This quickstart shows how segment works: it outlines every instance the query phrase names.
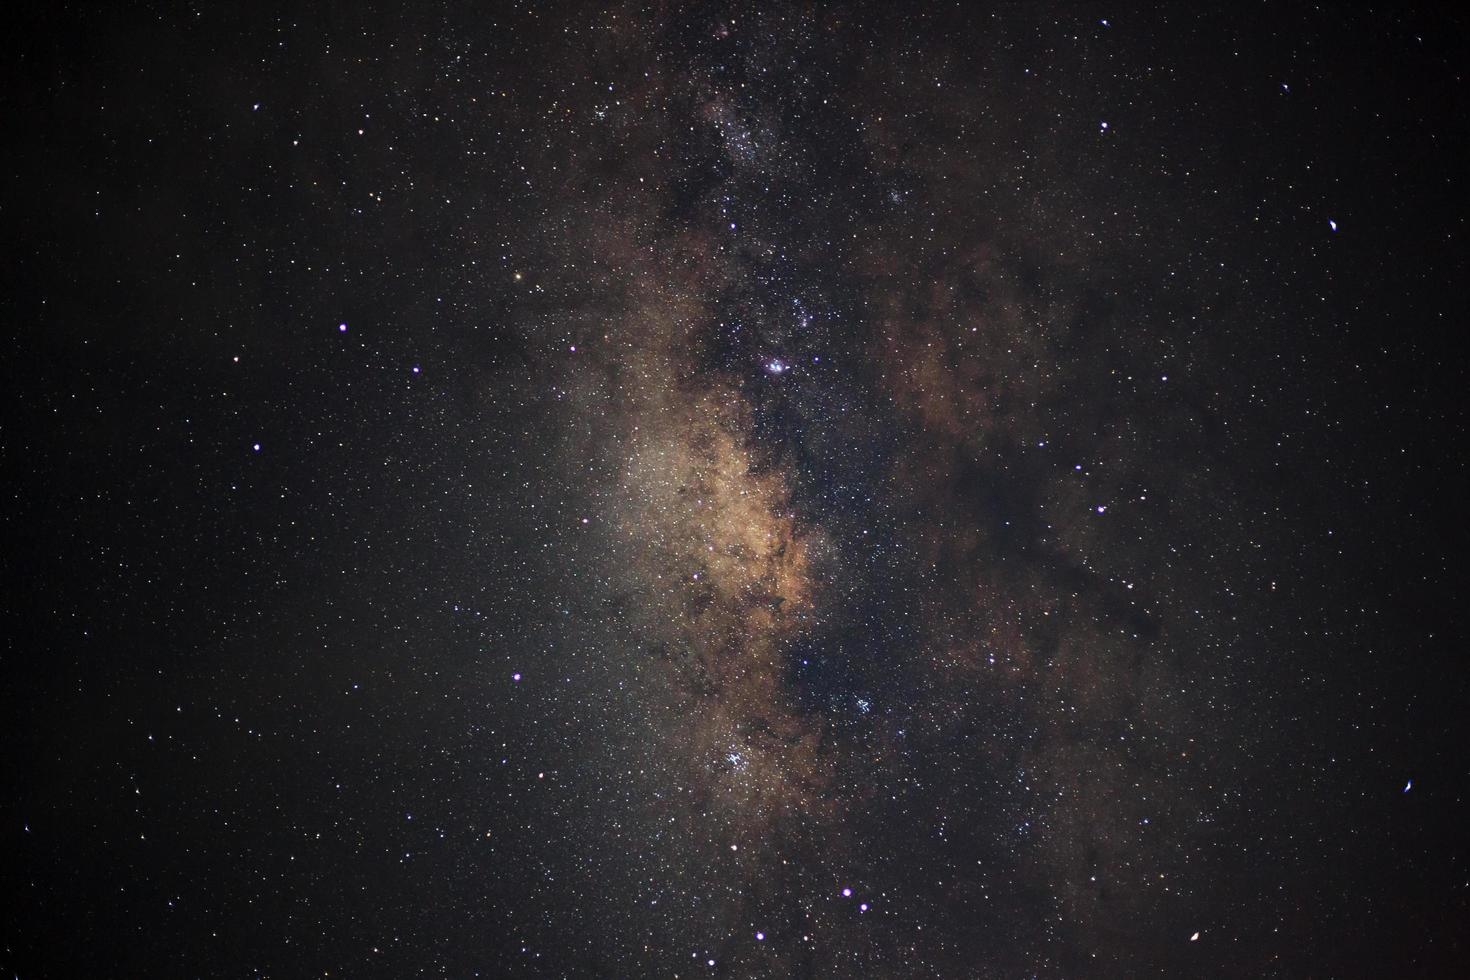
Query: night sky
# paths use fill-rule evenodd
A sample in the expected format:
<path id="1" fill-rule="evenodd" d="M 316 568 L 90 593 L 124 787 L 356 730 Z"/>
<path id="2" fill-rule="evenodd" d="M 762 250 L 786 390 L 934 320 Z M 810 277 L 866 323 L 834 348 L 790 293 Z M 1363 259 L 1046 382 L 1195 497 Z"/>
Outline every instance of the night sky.
<path id="1" fill-rule="evenodd" d="M 1465 650 L 1467 176 L 1470 172 L 1470 18 L 1443 9 L 1252 3 L 354 4 L 37 4 L 9 14 L 0 212 L 6 276 L 0 462 L 4 474 L 0 971 L 8 977 L 763 977 L 876 978 L 1465 976 L 1470 966 L 1470 701 Z"/>

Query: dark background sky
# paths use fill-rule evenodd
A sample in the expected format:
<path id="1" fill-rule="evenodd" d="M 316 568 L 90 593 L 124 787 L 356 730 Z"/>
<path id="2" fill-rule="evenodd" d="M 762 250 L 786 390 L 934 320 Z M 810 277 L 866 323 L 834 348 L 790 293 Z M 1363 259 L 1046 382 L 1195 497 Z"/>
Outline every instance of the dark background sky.
<path id="1" fill-rule="evenodd" d="M 1342 10 L 1303 4 L 883 4 L 787 5 L 34 5 L 8 27 L 2 234 L 9 355 L 0 359 L 4 488 L 0 968 L 21 977 L 120 976 L 1456 976 L 1469 955 L 1464 577 L 1466 18 L 1431 6 Z"/>

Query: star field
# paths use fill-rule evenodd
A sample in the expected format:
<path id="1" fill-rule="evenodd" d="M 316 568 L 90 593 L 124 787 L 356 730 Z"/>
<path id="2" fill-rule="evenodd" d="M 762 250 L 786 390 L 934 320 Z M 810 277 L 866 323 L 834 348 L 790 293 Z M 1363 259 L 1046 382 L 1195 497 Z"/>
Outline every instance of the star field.
<path id="1" fill-rule="evenodd" d="M 1465 361 L 1453 352 L 1464 309 L 1465 18 L 1427 8 L 1357 13 L 1294 3 L 1136 7 L 1080 4 L 442 4 L 35 9 L 17 21 L 5 98 L 22 146 L 8 162 L 3 211 L 13 343 L 3 366 L 5 795 L 0 968 L 18 976 L 822 977 L 1455 976 L 1469 951 L 1464 631 L 1458 617 Z"/>

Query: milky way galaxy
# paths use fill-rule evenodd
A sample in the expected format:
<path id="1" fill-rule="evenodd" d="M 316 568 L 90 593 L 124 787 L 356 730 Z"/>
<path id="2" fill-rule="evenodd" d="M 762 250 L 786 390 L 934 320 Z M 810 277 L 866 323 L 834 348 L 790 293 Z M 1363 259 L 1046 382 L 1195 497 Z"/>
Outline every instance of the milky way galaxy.
<path id="1" fill-rule="evenodd" d="M 733 969 L 901 976 L 931 968 L 960 973 L 985 960 L 1005 971 L 1020 929 L 1030 957 L 1062 925 L 1127 915 L 1186 922 L 1194 896 L 1168 882 L 1186 860 L 1209 861 L 1210 823 L 1194 817 L 1213 762 L 1194 749 L 1201 728 L 1226 726 L 1176 666 L 1189 626 L 1164 623 L 1153 609 L 1169 586 L 1149 564 L 1169 566 L 1170 504 L 1182 494 L 1223 508 L 1226 495 L 1153 458 L 1197 436 L 1172 404 L 1142 406 L 1147 422 L 1106 418 L 1092 392 L 1109 335 L 1128 329 L 1119 316 L 1095 308 L 1118 274 L 1042 216 L 1019 237 L 1003 232 L 1005 176 L 979 160 L 957 173 L 941 161 L 974 152 L 964 135 L 995 97 L 956 71 L 945 99 L 960 131 L 937 141 L 903 105 L 831 108 L 819 85 L 799 102 L 766 75 L 766 61 L 846 61 L 822 50 L 836 25 L 775 13 L 753 32 L 779 41 L 779 54 L 699 40 L 687 61 L 623 89 L 628 127 L 593 163 L 571 147 L 563 171 L 602 170 L 610 199 L 594 190 L 558 223 L 570 240 L 553 250 L 581 257 L 619 294 L 612 319 L 572 326 L 553 315 L 533 325 L 577 340 L 549 383 L 568 394 L 569 427 L 589 434 L 565 445 L 564 467 L 594 459 L 588 522 L 605 565 L 591 587 L 629 634 L 613 655 L 642 696 L 636 796 L 660 801 L 649 824 L 613 837 L 641 871 L 629 885 L 673 917 L 648 956 L 678 959 L 691 904 L 721 940 L 718 959 Z M 1122 868 L 1136 888 L 1122 897 L 1095 876 Z M 632 201 L 620 191 L 641 172 L 659 176 Z M 1162 350 L 1114 355 L 1170 358 L 1176 339 L 1147 337 Z M 824 185 L 846 177 L 868 192 L 829 196 Z M 1156 528 L 1147 546 L 1117 542 L 1144 524 Z M 589 231 L 601 214 L 626 216 L 615 232 Z M 937 948 L 921 942 L 924 922 L 945 938 Z M 635 972 L 650 962 L 638 955 L 615 970 Z M 1162 849 L 1151 822 L 1172 826 Z M 966 925 L 999 917 L 1002 931 Z M 1036 882 L 1066 880 L 1042 896 Z"/>

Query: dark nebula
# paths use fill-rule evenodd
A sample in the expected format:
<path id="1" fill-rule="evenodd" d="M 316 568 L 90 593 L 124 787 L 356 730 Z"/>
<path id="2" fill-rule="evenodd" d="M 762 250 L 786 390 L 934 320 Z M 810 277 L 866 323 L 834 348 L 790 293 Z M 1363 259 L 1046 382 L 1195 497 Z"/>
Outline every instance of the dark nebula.
<path id="1" fill-rule="evenodd" d="M 5 470 L 5 892 L 0 969 L 19 977 L 1232 977 L 1459 976 L 1470 956 L 1465 635 L 1458 597 L 1466 491 L 1464 330 L 1467 19 L 1428 8 L 1356 13 L 1303 4 L 434 5 L 38 6 L 13 24 L 5 99 L 13 137 L 3 200 L 11 343 L 0 450 Z"/>

